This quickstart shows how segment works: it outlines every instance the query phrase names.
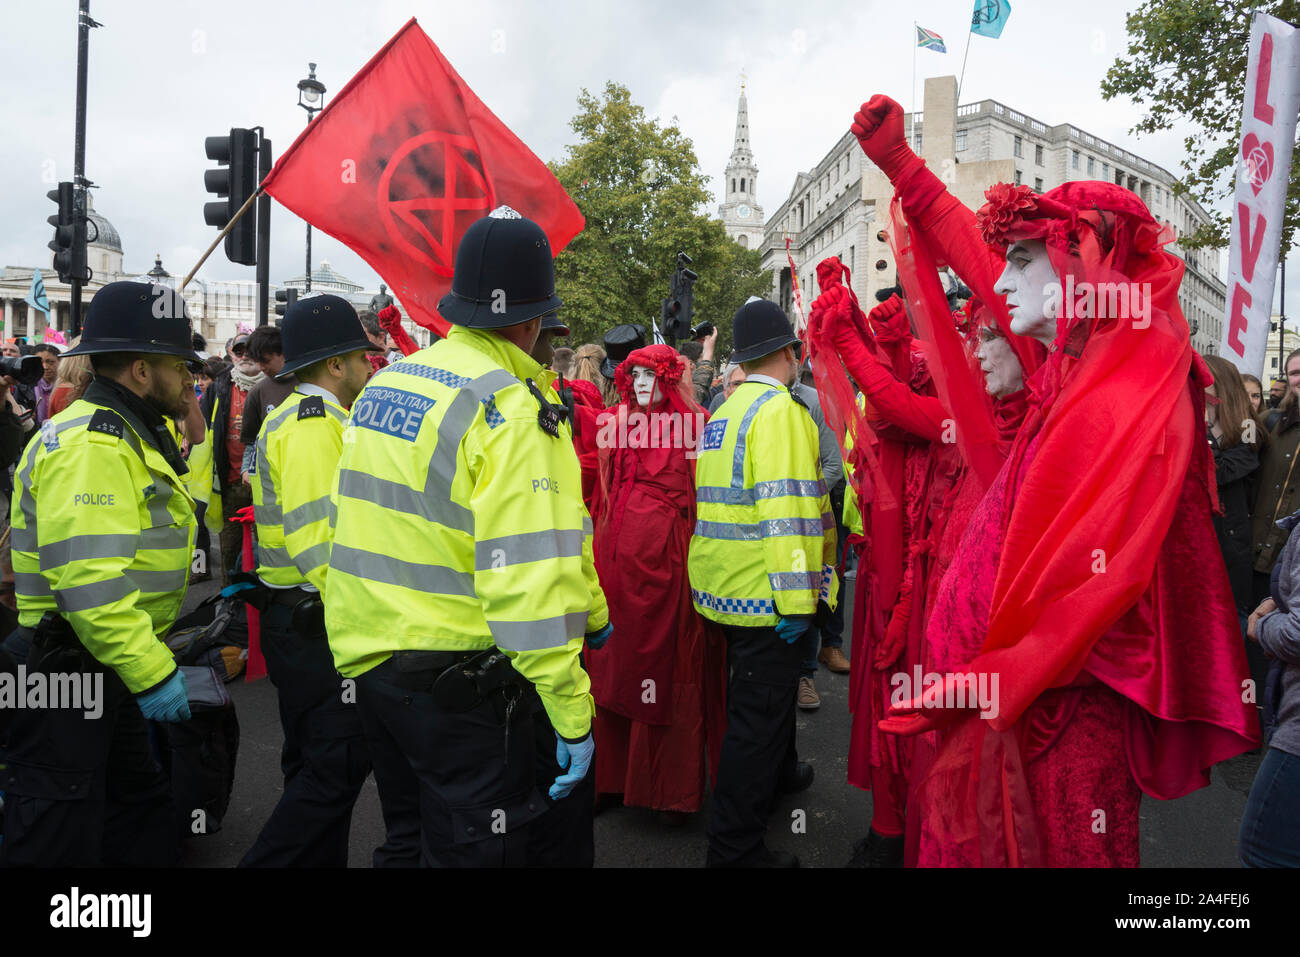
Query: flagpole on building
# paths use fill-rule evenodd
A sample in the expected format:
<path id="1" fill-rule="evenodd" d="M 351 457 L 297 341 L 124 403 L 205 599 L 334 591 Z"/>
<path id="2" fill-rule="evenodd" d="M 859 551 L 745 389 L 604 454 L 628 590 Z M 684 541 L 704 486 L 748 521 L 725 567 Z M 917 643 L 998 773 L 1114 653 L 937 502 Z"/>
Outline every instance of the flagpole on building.
<path id="1" fill-rule="evenodd" d="M 914 29 L 912 38 L 913 54 L 913 73 L 911 113 L 911 120 L 909 130 L 909 146 L 915 151 L 915 138 L 914 136 L 916 124 L 915 110 L 916 100 L 916 73 L 917 49 L 918 45 L 917 36 L 918 23 L 914 20 Z"/>
<path id="2" fill-rule="evenodd" d="M 960 105 L 960 99 L 961 91 L 964 80 L 964 75 L 970 44 L 970 39 L 974 29 L 970 29 L 967 34 L 967 38 L 959 82 L 957 90 L 957 105 Z"/>

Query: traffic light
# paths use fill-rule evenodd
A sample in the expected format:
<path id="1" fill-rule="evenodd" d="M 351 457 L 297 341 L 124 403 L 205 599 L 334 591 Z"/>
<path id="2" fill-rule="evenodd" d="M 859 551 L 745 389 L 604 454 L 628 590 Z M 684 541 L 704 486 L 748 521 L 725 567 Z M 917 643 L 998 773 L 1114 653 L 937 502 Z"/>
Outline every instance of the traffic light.
<path id="1" fill-rule="evenodd" d="M 670 296 L 663 300 L 662 313 L 663 332 L 666 338 L 685 340 L 691 338 L 693 315 L 693 284 L 698 278 L 698 274 L 686 267 L 693 262 L 687 254 L 679 253 L 677 259 L 678 267 L 673 274 L 670 285 Z"/>
<path id="2" fill-rule="evenodd" d="M 75 280 L 85 282 L 89 280 L 86 246 L 86 217 L 78 211 L 76 194 L 73 183 L 64 181 L 58 184 L 55 190 L 48 191 L 47 197 L 58 204 L 58 213 L 48 217 L 46 222 L 55 227 L 54 239 L 47 246 L 54 252 L 53 265 L 61 282 L 69 283 Z"/>
<path id="3" fill-rule="evenodd" d="M 206 137 L 205 150 L 208 159 L 217 161 L 221 168 L 204 171 L 205 190 L 224 199 L 204 204 L 204 217 L 206 224 L 223 230 L 259 186 L 257 158 L 258 134 L 250 129 L 231 128 L 228 136 Z M 255 209 L 250 209 L 237 222 L 225 238 L 225 250 L 229 261 L 246 265 L 256 265 L 257 218 Z"/>
<path id="4" fill-rule="evenodd" d="M 298 291 L 291 288 L 289 289 L 277 290 L 275 294 L 276 301 L 275 312 L 278 316 L 285 316 L 288 310 L 296 301 L 298 297 Z"/>

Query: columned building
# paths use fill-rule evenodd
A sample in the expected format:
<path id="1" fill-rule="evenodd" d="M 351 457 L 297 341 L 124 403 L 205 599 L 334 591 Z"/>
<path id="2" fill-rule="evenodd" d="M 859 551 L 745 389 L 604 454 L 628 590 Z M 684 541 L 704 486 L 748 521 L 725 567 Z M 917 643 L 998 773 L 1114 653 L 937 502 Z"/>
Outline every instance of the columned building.
<path id="1" fill-rule="evenodd" d="M 26 303 L 36 266 L 5 266 L 0 277 L 0 304 L 3 308 L 4 338 L 26 337 L 32 344 L 43 341 L 47 325 L 71 338 L 71 285 L 60 282 L 50 263 L 39 267 L 50 308 L 50 317 Z M 196 276 L 186 287 L 184 295 L 196 332 L 203 336 L 214 353 L 242 327 L 251 328 L 257 324 L 257 286 L 254 280 L 205 280 Z M 93 192 L 86 193 L 89 217 L 87 259 L 93 277 L 82 289 L 82 316 L 96 292 L 107 283 L 123 280 L 146 281 L 177 287 L 181 281 L 164 267 L 160 255 L 156 255 L 153 267 L 145 273 L 124 271 L 122 241 L 114 226 L 94 208 Z M 365 307 L 378 290 L 369 290 L 335 273 L 325 261 L 312 271 L 313 292 L 329 292 L 343 297 L 359 309 Z M 403 309 L 403 325 L 420 346 L 428 346 L 432 334 L 409 319 Z M 304 288 L 301 275 L 278 286 L 272 284 L 268 293 L 272 321 L 279 322 L 274 313 L 275 293 L 278 288 Z"/>
<path id="2" fill-rule="evenodd" d="M 1042 193 L 1071 180 L 1103 180 L 1129 188 L 1145 202 L 1155 219 L 1173 227 L 1176 235 L 1187 234 L 1210 219 L 1197 201 L 1173 194 L 1174 176 L 1163 168 L 1069 124 L 1047 125 L 994 100 L 984 100 L 958 107 L 956 77 L 944 76 L 925 80 L 924 111 L 905 115 L 905 131 L 917 152 L 959 200 L 973 210 L 983 205 L 985 188 L 996 182 L 1022 183 Z M 885 176 L 864 156 L 853 134 L 846 132 L 811 172 L 799 173 L 788 197 L 768 221 L 763 240 L 763 267 L 774 270 L 772 297 L 793 314 L 793 285 L 785 255 L 784 236 L 789 234 L 805 308 L 817 294 L 815 267 L 825 257 L 836 254 L 851 269 L 853 289 L 862 303 L 874 306 L 876 291 L 896 284 L 896 267 L 885 236 L 893 190 Z M 1187 264 L 1178 298 L 1193 332 L 1192 346 L 1205 354 L 1217 353 L 1223 327 L 1227 289 L 1219 272 L 1218 249 L 1187 250 L 1174 243 L 1166 247 Z"/>
<path id="3" fill-rule="evenodd" d="M 764 219 L 762 207 L 757 203 L 757 180 L 758 170 L 751 150 L 746 98 L 743 83 L 738 104 L 736 128 L 733 149 L 724 174 L 725 200 L 718 209 L 727 235 L 746 248 L 751 249 L 760 247 L 764 234 Z"/>

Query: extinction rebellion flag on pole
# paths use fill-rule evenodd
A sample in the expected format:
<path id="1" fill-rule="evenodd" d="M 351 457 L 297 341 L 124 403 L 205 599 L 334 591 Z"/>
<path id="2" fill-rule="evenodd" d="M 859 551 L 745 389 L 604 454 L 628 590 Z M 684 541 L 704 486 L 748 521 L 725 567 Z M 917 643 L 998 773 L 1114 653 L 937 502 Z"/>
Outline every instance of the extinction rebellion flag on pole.
<path id="1" fill-rule="evenodd" d="M 582 214 L 552 173 L 473 93 L 413 18 L 351 80 L 280 158 L 263 184 L 267 192 L 295 214 L 349 246 L 377 271 L 416 322 L 443 335 L 449 326 L 435 310 L 439 300 L 449 289 L 458 242 L 468 226 L 504 203 L 541 225 L 557 253 L 586 225 Z"/>
<path id="2" fill-rule="evenodd" d="M 1300 31 L 1276 18 L 1256 12 L 1251 30 L 1232 220 L 1226 310 L 1220 353 L 1244 373 L 1260 376 L 1263 367 L 1271 318 L 1271 309 L 1300 98 Z"/>

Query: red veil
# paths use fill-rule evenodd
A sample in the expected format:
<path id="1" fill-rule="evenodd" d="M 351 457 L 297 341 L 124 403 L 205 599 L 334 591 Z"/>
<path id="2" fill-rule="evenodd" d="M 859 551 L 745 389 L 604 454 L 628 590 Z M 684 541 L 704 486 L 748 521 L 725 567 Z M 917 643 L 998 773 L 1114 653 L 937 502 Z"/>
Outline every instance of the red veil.
<path id="1" fill-rule="evenodd" d="M 1034 863 L 1033 809 L 1026 809 L 1013 732 L 1026 709 L 1048 690 L 1097 678 L 1132 703 L 1125 732 L 1130 770 L 1144 792 L 1168 800 L 1209 783 L 1209 766 L 1259 743 L 1255 708 L 1242 702 L 1242 681 L 1248 673 L 1235 610 L 1210 518 L 1214 485 L 1212 460 L 1203 436 L 1204 388 L 1211 380 L 1189 342 L 1189 329 L 1176 298 L 1184 264 L 1162 247 L 1172 239 L 1133 193 L 1108 183 L 1071 182 L 1038 197 L 1025 187 L 995 184 L 977 218 L 984 238 L 994 248 L 1020 240 L 1042 240 L 1065 291 L 1053 349 L 1030 385 L 1032 407 L 1011 449 L 1007 480 L 1012 484 L 987 631 L 969 670 L 999 675 L 999 714 L 988 721 L 966 716 L 945 731 L 936 769 L 979 772 L 965 780 L 980 796 L 936 780 L 927 801 L 967 834 L 979 815 L 983 860 Z"/>

